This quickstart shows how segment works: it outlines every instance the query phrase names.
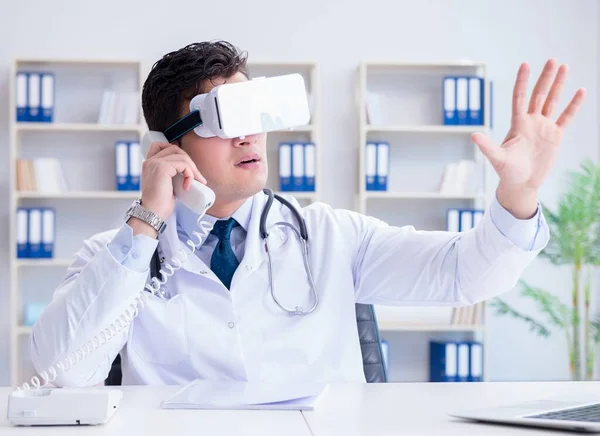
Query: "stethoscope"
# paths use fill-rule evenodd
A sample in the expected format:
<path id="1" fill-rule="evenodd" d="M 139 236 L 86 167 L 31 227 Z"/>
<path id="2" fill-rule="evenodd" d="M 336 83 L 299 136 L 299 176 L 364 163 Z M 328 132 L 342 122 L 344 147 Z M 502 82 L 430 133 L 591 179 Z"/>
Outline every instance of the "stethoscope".
<path id="1" fill-rule="evenodd" d="M 308 260 L 308 235 L 305 221 L 297 210 L 291 203 L 281 196 L 274 194 L 272 190 L 266 188 L 262 191 L 268 196 L 267 201 L 261 213 L 259 230 L 268 258 L 269 281 L 272 298 L 278 307 L 290 315 L 307 315 L 315 311 L 318 305 L 318 295 Z M 285 222 L 279 222 L 274 224 L 274 226 L 284 226 L 292 230 L 299 239 L 301 244 L 304 267 L 309 281 L 314 300 L 312 307 L 308 311 L 301 306 L 296 306 L 292 309 L 283 305 L 277 298 L 274 285 L 271 252 L 269 245 L 269 233 L 266 228 L 266 223 L 268 215 L 274 199 L 276 199 L 288 208 L 294 215 L 298 223 L 299 228 L 294 227 L 292 224 Z M 151 264 L 151 276 L 157 276 L 159 271 L 161 271 L 161 261 L 156 251 Z M 162 281 L 156 281 L 155 285 L 157 289 L 166 282 L 167 277 Z M 165 275 L 169 276 L 172 275 L 175 268 L 170 267 L 170 272 Z M 179 266 L 183 263 L 180 261 Z"/>
<path id="2" fill-rule="evenodd" d="M 260 224 L 259 233 L 265 244 L 265 251 L 267 252 L 268 260 L 269 279 L 271 294 L 273 299 L 279 308 L 291 315 L 307 315 L 313 312 L 318 306 L 318 295 L 308 260 L 308 235 L 305 221 L 297 210 L 291 203 L 281 196 L 274 194 L 272 190 L 266 188 L 262 190 L 268 197 L 260 218 Z M 274 199 L 276 199 L 288 208 L 295 217 L 298 223 L 299 230 L 291 224 L 286 222 L 277 222 L 273 226 L 284 226 L 290 228 L 296 235 L 301 242 L 302 248 L 303 261 L 306 274 L 309 280 L 312 294 L 314 298 L 314 302 L 311 308 L 307 311 L 301 306 L 295 306 L 292 310 L 280 303 L 275 294 L 275 288 L 273 280 L 271 254 L 268 240 L 269 234 L 266 228 L 266 221 L 272 204 Z"/>

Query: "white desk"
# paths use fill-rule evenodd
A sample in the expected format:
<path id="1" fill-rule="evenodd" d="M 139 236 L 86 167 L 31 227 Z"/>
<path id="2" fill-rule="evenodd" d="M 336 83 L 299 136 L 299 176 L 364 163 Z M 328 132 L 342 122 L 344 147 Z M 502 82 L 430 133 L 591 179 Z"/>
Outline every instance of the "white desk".
<path id="1" fill-rule="evenodd" d="M 314 436 L 327 436 L 440 435 L 527 435 L 548 434 L 550 430 L 472 423 L 448 417 L 448 411 L 463 408 L 481 407 L 553 397 L 566 399 L 581 396 L 600 402 L 600 382 L 545 382 L 541 383 L 431 383 L 397 384 L 331 385 L 315 411 L 303 412 Z"/>
<path id="2" fill-rule="evenodd" d="M 219 411 L 197 410 L 160 410 L 160 401 L 176 391 L 177 387 L 127 387 L 119 387 L 124 393 L 121 407 L 108 423 L 100 426 L 36 427 L 13 427 L 7 422 L 6 415 L 9 388 L 0 388 L 0 436 L 18 436 L 35 435 L 39 436 L 86 435 L 117 435 L 121 436 L 148 435 L 209 435 L 289 436 L 310 436 L 310 432 L 300 412 L 296 411 Z"/>
<path id="3" fill-rule="evenodd" d="M 337 436 L 430 435 L 435 434 L 468 436 L 472 435 L 525 435 L 548 434 L 548 430 L 471 423 L 448 417 L 448 412 L 454 409 L 489 406 L 546 398 L 572 399 L 579 396 L 600 401 L 600 382 L 547 382 L 541 383 L 468 383 L 332 384 L 315 411 L 301 413 L 296 411 L 244 411 L 160 410 L 160 401 L 175 391 L 177 387 L 120 387 L 124 392 L 123 404 L 118 412 L 106 425 L 85 427 L 11 427 L 6 420 L 6 411 L 9 388 L 0 388 L 0 434 L 4 436 L 92 434 L 90 435 L 172 435 L 185 434 L 285 436 Z"/>

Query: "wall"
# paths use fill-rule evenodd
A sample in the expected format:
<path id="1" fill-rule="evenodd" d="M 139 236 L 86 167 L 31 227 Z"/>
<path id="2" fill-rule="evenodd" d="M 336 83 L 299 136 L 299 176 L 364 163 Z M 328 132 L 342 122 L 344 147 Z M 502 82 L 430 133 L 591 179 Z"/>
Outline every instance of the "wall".
<path id="1" fill-rule="evenodd" d="M 572 67 L 561 106 L 578 86 L 586 86 L 590 97 L 566 135 L 560 160 L 540 194 L 542 200 L 552 206 L 560 189 L 563 171 L 576 168 L 583 157 L 598 158 L 597 99 L 599 6 L 592 0 L 564 0 L 442 1 L 375 0 L 368 2 L 307 0 L 297 3 L 268 0 L 217 2 L 175 0 L 150 6 L 150 2 L 109 0 L 94 3 L 71 0 L 49 2 L 6 0 L 0 18 L 0 29 L 8 36 L 0 47 L 0 101 L 7 102 L 9 61 L 15 57 L 138 57 L 150 64 L 163 54 L 193 41 L 224 38 L 246 49 L 253 60 L 313 60 L 319 62 L 321 73 L 324 162 L 337 164 L 323 174 L 325 186 L 323 200 L 337 207 L 353 208 L 356 185 L 357 115 L 353 97 L 356 66 L 360 60 L 410 61 L 447 60 L 470 58 L 488 62 L 495 85 L 495 141 L 501 141 L 509 125 L 512 87 L 519 62 L 529 61 L 535 76 L 548 57 L 555 56 Z M 568 377 L 563 340 L 559 337 L 543 340 L 535 337 L 522 325 L 509 320 L 491 318 L 490 323 L 490 377 L 495 380 L 560 380 Z M 553 268 L 541 261 L 534 261 L 524 278 L 537 285 L 559 292 L 569 287 L 569 272 Z M 7 331 L 7 281 L 6 257 L 8 236 L 5 230 L 0 235 L 0 362 L 5 362 Z M 0 205 L 8 202 L 7 157 L 8 141 L 7 104 L 0 106 Z M 525 310 L 533 310 L 512 291 L 506 297 Z M 0 386 L 8 381 L 5 365 L 0 364 Z M 6 208 L 0 208 L 0 221 L 7 222 Z M 343 181 L 335 188 L 333 181 Z"/>

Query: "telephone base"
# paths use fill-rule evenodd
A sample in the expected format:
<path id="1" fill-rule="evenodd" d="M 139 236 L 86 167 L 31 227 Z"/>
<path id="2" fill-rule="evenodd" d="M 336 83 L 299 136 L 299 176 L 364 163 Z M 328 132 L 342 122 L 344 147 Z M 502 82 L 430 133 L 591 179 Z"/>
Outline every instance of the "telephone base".
<path id="1" fill-rule="evenodd" d="M 109 421 L 119 408 L 123 396 L 122 391 L 114 389 L 92 388 L 45 388 L 11 392 L 8 399 L 8 421 L 14 426 L 99 425 Z"/>

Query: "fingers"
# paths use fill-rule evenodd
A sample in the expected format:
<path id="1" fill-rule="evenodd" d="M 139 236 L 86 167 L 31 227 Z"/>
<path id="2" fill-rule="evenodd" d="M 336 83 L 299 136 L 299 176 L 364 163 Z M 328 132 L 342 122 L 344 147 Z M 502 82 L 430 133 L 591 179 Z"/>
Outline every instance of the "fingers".
<path id="1" fill-rule="evenodd" d="M 555 78 L 549 93 L 542 110 L 542 115 L 549 117 L 551 117 L 554 111 L 557 102 L 561 94 L 566 80 L 568 69 L 567 65 L 561 65 Z"/>
<path id="2" fill-rule="evenodd" d="M 495 146 L 491 140 L 487 135 L 478 132 L 472 135 L 472 139 L 478 146 L 481 151 L 495 168 L 497 169 L 501 168 L 504 163 L 504 149 L 500 147 Z"/>
<path id="3" fill-rule="evenodd" d="M 556 125 L 562 128 L 566 128 L 572 120 L 585 98 L 586 92 L 585 88 L 580 88 L 573 97 L 570 102 L 556 121 Z"/>
<path id="4" fill-rule="evenodd" d="M 177 164 L 178 165 L 182 164 L 185 165 L 185 168 L 190 170 L 192 177 L 204 183 L 208 182 L 207 181 L 197 168 L 196 164 L 192 160 L 184 151 L 183 154 L 177 153 L 172 154 L 164 157 L 161 160 L 172 163 L 173 165 Z M 181 165 L 176 168 L 181 172 Z"/>
<path id="5" fill-rule="evenodd" d="M 537 113 L 541 112 L 543 106 L 556 72 L 557 61 L 554 58 L 547 61 L 540 76 L 537 81 L 532 94 L 529 105 L 528 113 Z"/>
<path id="6" fill-rule="evenodd" d="M 165 142 L 152 142 L 150 146 L 147 154 L 146 159 L 148 159 L 154 156 L 160 152 L 161 151 L 167 149 L 171 147 L 178 147 L 174 144 L 173 144 Z"/>
<path id="7" fill-rule="evenodd" d="M 191 185 L 192 180 L 195 179 L 206 184 L 207 180 L 201 173 L 194 162 L 188 154 L 176 145 L 165 143 L 156 142 L 152 144 L 147 156 L 152 156 L 145 161 L 157 164 L 164 162 L 168 163 L 178 172 L 184 173 L 186 177 L 184 185 Z M 170 172 L 171 177 L 176 174 Z"/>
<path id="8" fill-rule="evenodd" d="M 523 63 L 520 67 L 516 78 L 515 85 L 513 91 L 513 117 L 519 115 L 526 114 L 527 85 L 529 77 L 530 69 L 528 63 Z"/>

